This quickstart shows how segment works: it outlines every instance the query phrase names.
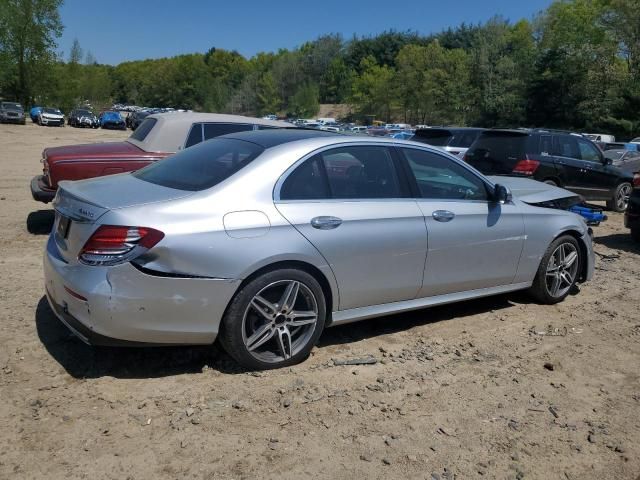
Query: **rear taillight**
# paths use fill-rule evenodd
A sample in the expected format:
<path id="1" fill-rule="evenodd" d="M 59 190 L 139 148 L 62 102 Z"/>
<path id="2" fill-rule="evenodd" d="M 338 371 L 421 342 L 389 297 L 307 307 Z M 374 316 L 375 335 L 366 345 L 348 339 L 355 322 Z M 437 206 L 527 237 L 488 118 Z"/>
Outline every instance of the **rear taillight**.
<path id="1" fill-rule="evenodd" d="M 109 225 L 102 225 L 93 233 L 80 252 L 78 258 L 82 263 L 90 265 L 113 265 L 131 260 L 156 245 L 164 236 L 163 232 L 147 227 L 115 226 Z"/>
<path id="2" fill-rule="evenodd" d="M 535 160 L 525 159 L 518 162 L 513 169 L 513 173 L 528 175 L 533 175 L 539 166 L 540 162 Z"/>
<path id="3" fill-rule="evenodd" d="M 635 172 L 633 179 L 633 186 L 636 188 L 640 188 L 640 172 L 636 173 Z"/>

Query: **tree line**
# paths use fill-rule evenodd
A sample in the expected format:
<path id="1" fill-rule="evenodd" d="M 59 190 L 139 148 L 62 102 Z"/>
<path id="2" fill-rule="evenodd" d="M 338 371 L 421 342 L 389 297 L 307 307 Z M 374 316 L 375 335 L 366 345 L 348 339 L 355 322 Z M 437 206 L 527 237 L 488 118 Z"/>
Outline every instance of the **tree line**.
<path id="1" fill-rule="evenodd" d="M 415 32 L 386 31 L 378 35 L 346 39 L 336 34 L 327 34 L 296 48 L 258 54 L 248 59 L 236 52 L 211 47 L 208 51 L 174 57 L 125 62 L 115 66 L 100 64 L 90 52 L 84 52 L 77 40 L 65 59 L 56 52 L 56 42 L 63 28 L 58 12 L 62 0 L 0 0 L 0 96 L 27 104 L 52 104 L 66 111 L 85 99 L 96 105 L 107 105 L 113 102 L 254 115 L 278 113 L 296 117 L 313 117 L 322 103 L 348 104 L 354 120 L 402 121 L 406 123 L 438 125 L 447 124 L 504 127 L 536 126 L 609 132 L 624 138 L 639 134 L 640 125 L 640 7 L 637 0 L 557 0 L 531 20 L 521 20 L 514 23 L 498 16 L 479 24 L 463 24 L 435 34 L 421 35 Z"/>

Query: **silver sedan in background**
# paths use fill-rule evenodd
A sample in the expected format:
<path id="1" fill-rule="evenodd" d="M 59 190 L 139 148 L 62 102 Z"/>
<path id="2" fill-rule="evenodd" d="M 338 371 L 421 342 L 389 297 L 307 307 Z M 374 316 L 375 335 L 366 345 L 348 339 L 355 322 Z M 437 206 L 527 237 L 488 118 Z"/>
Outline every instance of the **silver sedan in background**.
<path id="1" fill-rule="evenodd" d="M 346 136 L 310 130 L 270 130 L 232 134 L 197 145 L 136 172 L 61 184 L 54 202 L 57 217 L 44 256 L 46 295 L 54 312 L 78 337 L 90 344 L 127 345 L 212 344 L 217 338 L 232 357 L 248 368 L 271 368 L 294 364 L 306 358 L 325 327 L 462 300 L 526 289 L 540 302 L 551 304 L 563 300 L 577 283 L 592 278 L 594 264 L 590 231 L 581 217 L 564 210 L 551 208 L 556 199 L 574 195 L 562 189 L 522 178 L 488 178 L 443 150 L 417 143 L 391 139 Z"/>

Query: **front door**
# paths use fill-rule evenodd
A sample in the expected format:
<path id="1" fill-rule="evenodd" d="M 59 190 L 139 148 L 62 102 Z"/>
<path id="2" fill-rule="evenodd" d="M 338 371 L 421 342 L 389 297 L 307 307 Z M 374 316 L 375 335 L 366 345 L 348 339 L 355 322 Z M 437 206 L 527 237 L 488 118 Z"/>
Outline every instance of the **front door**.
<path id="1" fill-rule="evenodd" d="M 276 207 L 293 226 L 314 245 L 333 270 L 339 289 L 339 310 L 413 299 L 421 286 L 427 246 L 427 234 L 422 213 L 415 200 L 410 197 L 406 183 L 399 171 L 390 150 L 385 146 L 360 145 L 327 149 L 306 160 L 288 175 L 276 196 Z"/>
<path id="2" fill-rule="evenodd" d="M 524 226 L 522 214 L 514 203 L 501 204 L 491 201 L 488 184 L 474 172 L 454 160 L 433 152 L 410 148 L 401 148 L 407 167 L 415 179 L 419 197 L 418 204 L 424 215 L 428 234 L 428 249 L 422 289 L 417 296 L 424 297 L 512 284 L 516 273 L 524 242 Z"/>

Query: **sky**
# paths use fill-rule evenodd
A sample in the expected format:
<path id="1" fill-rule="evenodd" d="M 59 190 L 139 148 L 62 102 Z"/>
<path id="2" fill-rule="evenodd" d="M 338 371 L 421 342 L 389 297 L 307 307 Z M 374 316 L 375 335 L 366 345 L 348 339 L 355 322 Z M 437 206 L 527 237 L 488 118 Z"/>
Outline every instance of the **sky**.
<path id="1" fill-rule="evenodd" d="M 401 31 L 409 30 L 424 34 L 436 33 L 464 22 L 478 24 L 498 14 L 514 22 L 522 18 L 530 19 L 550 4 L 552 0 L 405 0 L 394 2 L 387 0 L 249 0 L 235 1 L 203 0 L 119 0 L 97 1 L 65 0 L 60 12 L 65 29 L 58 43 L 58 50 L 66 60 L 73 42 L 76 37 L 84 51 L 90 51 L 99 63 L 115 65 L 123 61 L 165 57 L 186 53 L 205 52 L 212 47 L 235 50 L 248 58 L 262 51 L 276 51 L 281 48 L 292 49 L 323 34 L 340 33 L 345 38 L 374 35 L 390 29 Z"/>

